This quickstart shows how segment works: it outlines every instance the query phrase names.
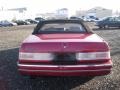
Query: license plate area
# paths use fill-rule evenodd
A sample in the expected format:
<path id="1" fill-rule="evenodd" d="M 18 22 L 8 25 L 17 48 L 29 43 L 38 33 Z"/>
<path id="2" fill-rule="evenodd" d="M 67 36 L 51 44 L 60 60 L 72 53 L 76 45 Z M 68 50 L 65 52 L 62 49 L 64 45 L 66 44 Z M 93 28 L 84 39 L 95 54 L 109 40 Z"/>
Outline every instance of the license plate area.
<path id="1" fill-rule="evenodd" d="M 69 65 L 73 64 L 76 64 L 77 60 L 76 59 L 75 53 L 55 53 L 55 57 L 53 61 L 55 63 L 53 64 L 62 65 L 66 65 L 71 64 Z"/>

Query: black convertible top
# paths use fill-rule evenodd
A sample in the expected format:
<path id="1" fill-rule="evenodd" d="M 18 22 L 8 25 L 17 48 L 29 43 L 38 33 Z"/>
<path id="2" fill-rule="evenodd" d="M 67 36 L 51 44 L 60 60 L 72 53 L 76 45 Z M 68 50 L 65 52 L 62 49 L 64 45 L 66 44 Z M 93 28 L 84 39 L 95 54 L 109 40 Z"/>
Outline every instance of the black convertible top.
<path id="1" fill-rule="evenodd" d="M 44 24 L 55 23 L 75 23 L 80 24 L 84 27 L 88 34 L 89 33 L 93 33 L 91 29 L 87 26 L 83 20 L 69 19 L 56 19 L 58 20 L 54 19 L 56 20 L 44 20 L 39 22 L 35 28 L 32 34 L 38 34 L 38 32 L 40 29 Z"/>

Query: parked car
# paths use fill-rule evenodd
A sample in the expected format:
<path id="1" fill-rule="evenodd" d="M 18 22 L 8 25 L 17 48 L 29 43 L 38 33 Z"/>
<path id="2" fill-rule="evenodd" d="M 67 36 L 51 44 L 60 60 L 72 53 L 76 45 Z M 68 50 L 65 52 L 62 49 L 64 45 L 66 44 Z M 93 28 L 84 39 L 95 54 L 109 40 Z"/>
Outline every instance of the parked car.
<path id="1" fill-rule="evenodd" d="M 120 29 L 120 17 L 108 17 L 106 18 L 105 18 L 97 22 L 96 25 L 97 26 L 100 28 L 104 28 L 115 27 L 119 27 Z"/>
<path id="2" fill-rule="evenodd" d="M 11 21 L 10 23 L 14 24 L 13 25 L 13 26 L 17 26 L 17 23 Z"/>
<path id="3" fill-rule="evenodd" d="M 84 21 L 92 22 L 96 22 L 99 21 L 99 18 L 95 17 L 91 17 L 93 16 L 89 17 L 91 16 L 87 17 L 84 17 Z"/>
<path id="4" fill-rule="evenodd" d="M 38 22 L 38 21 L 30 19 L 28 19 L 24 20 L 32 24 L 37 24 Z"/>
<path id="5" fill-rule="evenodd" d="M 71 15 L 70 19 L 82 20 L 84 19 L 78 17 L 72 16 Z"/>
<path id="6" fill-rule="evenodd" d="M 40 76 L 90 76 L 105 75 L 111 73 L 112 63 L 110 55 L 110 50 L 108 45 L 107 42 L 97 35 L 90 30 L 82 21 L 78 20 L 46 20 L 38 23 L 38 24 L 31 35 L 29 36 L 23 41 L 19 50 L 18 70 L 22 75 L 35 76 L 35 75 Z"/>
<path id="7" fill-rule="evenodd" d="M 30 23 L 26 21 L 22 20 L 16 20 L 13 22 L 18 24 L 16 25 L 29 25 Z"/>
<path id="8" fill-rule="evenodd" d="M 0 21 L 0 27 L 3 27 L 12 26 L 14 25 L 10 22 L 6 20 L 2 20 L 4 21 Z"/>
<path id="9" fill-rule="evenodd" d="M 36 17 L 35 20 L 37 21 L 41 21 L 46 20 L 40 17 Z"/>

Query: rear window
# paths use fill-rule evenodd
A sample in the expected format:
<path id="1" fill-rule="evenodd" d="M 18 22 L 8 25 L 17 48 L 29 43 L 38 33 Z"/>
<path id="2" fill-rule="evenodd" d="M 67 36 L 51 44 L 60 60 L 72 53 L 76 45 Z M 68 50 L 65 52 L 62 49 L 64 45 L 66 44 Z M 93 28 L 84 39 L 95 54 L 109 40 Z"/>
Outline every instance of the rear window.
<path id="1" fill-rule="evenodd" d="M 77 23 L 47 23 L 49 24 L 44 24 L 38 31 L 38 33 L 79 33 L 77 32 L 81 33 L 86 32 L 86 31 L 82 25 Z"/>

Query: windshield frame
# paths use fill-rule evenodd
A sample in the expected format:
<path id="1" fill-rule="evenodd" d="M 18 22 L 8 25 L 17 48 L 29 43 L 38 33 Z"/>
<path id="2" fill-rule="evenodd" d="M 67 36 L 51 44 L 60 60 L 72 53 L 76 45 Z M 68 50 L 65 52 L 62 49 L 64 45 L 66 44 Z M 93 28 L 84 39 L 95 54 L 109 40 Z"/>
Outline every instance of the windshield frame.
<path id="1" fill-rule="evenodd" d="M 77 33 L 75 34 L 82 33 L 93 33 L 91 29 L 90 31 L 90 28 L 88 26 L 84 25 L 82 21 L 78 20 L 46 20 L 44 21 L 40 21 L 35 28 L 32 34 L 52 34 L 65 33 Z M 47 31 L 43 31 L 39 32 L 39 31 L 45 24 L 49 24 L 53 23 L 51 24 L 58 23 L 67 23 L 80 24 L 85 31 L 84 32 L 78 31 L 70 31 L 66 32 L 68 31 L 64 32 L 58 31 L 57 32 L 53 31 L 55 32 Z"/>

